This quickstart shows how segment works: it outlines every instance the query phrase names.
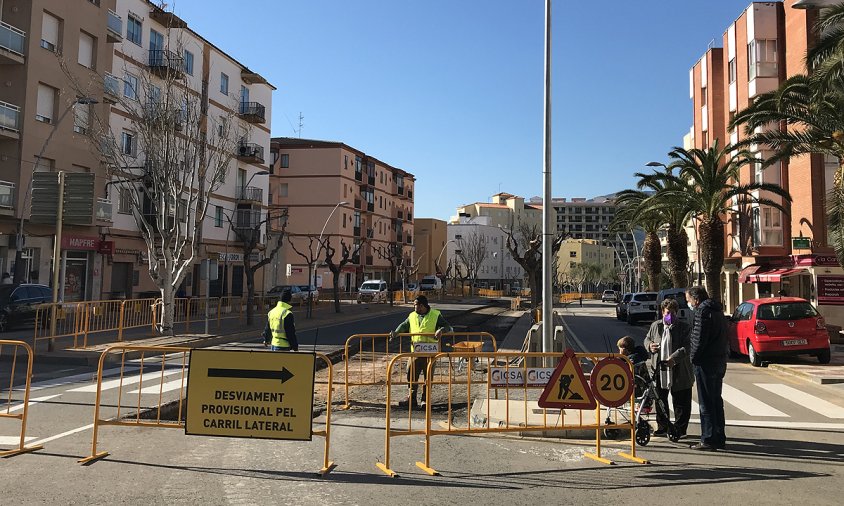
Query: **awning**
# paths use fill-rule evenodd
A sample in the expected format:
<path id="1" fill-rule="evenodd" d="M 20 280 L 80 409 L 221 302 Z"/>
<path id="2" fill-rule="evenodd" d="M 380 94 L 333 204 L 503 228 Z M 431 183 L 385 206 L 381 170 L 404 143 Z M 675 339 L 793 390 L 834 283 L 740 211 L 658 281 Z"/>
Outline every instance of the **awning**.
<path id="1" fill-rule="evenodd" d="M 806 269 L 800 268 L 772 268 L 757 264 L 746 267 L 739 273 L 739 283 L 770 282 L 781 282 L 782 278 L 795 275 L 802 273 Z"/>
<path id="2" fill-rule="evenodd" d="M 749 280 L 749 276 L 754 275 L 762 266 L 758 264 L 754 264 L 744 268 L 740 271 L 738 279 L 739 283 L 745 283 L 754 282 Z"/>

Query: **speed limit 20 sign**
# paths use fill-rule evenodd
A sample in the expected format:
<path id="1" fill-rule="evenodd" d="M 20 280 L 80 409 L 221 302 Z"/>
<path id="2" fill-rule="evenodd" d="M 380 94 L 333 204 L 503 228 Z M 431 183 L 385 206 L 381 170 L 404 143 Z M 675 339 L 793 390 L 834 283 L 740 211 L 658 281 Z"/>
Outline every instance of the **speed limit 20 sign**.
<path id="1" fill-rule="evenodd" d="M 627 361 L 616 357 L 608 357 L 599 361 L 591 372 L 590 379 L 590 386 L 594 395 L 602 405 L 609 407 L 619 407 L 629 400 L 633 390 L 633 378 L 631 369 Z"/>

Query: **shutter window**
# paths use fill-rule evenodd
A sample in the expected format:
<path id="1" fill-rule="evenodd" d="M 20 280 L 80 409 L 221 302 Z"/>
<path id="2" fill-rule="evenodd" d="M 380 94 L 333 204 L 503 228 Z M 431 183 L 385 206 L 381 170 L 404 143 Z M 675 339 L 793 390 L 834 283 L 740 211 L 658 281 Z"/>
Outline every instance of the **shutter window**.
<path id="1" fill-rule="evenodd" d="M 89 129 L 90 121 L 90 106 L 87 104 L 80 104 L 78 103 L 74 105 L 74 131 L 78 133 L 87 134 Z"/>
<path id="2" fill-rule="evenodd" d="M 39 84 L 38 87 L 36 118 L 36 120 L 46 123 L 51 123 L 53 119 L 55 104 L 55 90 L 52 88 L 43 84 Z"/>
<path id="3" fill-rule="evenodd" d="M 78 63 L 88 68 L 94 68 L 94 48 L 95 42 L 93 37 L 83 32 L 80 35 L 79 42 Z"/>
<path id="4" fill-rule="evenodd" d="M 60 20 L 44 11 L 42 22 L 42 26 L 41 47 L 55 52 L 58 48 Z"/>

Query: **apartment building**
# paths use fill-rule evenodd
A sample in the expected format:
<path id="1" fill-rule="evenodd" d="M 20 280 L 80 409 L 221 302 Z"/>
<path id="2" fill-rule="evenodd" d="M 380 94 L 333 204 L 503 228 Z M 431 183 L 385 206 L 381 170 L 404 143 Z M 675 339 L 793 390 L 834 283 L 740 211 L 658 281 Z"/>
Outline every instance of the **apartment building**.
<path id="1" fill-rule="evenodd" d="M 35 223 L 30 219 L 31 182 L 35 173 L 60 171 L 92 173 L 101 189 L 105 182 L 99 155 L 90 148 L 87 127 L 90 114 L 108 115 L 108 106 L 102 98 L 102 93 L 88 97 L 80 96 L 66 84 L 72 79 L 78 82 L 100 81 L 99 76 L 111 69 L 114 47 L 121 33 L 110 30 L 115 1 L 6 0 L 0 3 L 0 159 L 0 271 L 13 273 L 16 280 L 50 284 L 53 243 L 54 223 Z M 62 246 L 72 283 L 67 283 L 66 300 L 99 298 L 104 258 L 96 252 L 93 243 L 75 240 L 84 237 L 99 238 L 100 226 L 108 223 L 98 218 L 109 213 L 103 198 L 97 203 L 101 206 L 87 224 L 66 225 Z M 23 244 L 18 244 L 17 234 L 23 222 Z"/>
<path id="2" fill-rule="evenodd" d="M 96 200 L 90 226 L 65 225 L 61 247 L 64 269 L 63 300 L 131 297 L 157 289 L 148 275 L 147 248 L 138 231 L 125 190 L 114 183 L 92 137 L 95 124 L 103 122 L 120 141 L 124 154 L 134 156 L 133 169 L 145 168 L 130 114 L 119 105 L 120 99 L 140 99 L 139 83 L 148 84 L 151 94 L 163 72 L 178 73 L 178 85 L 200 101 L 209 118 L 229 111 L 239 124 L 233 126 L 244 133 L 237 152 L 233 153 L 226 181 L 209 199 L 209 215 L 199 228 L 202 239 L 195 250 L 195 262 L 207 257 L 220 262 L 219 282 L 212 282 L 211 295 L 240 295 L 244 289 L 242 260 L 226 215 L 238 226 L 237 209 L 258 213 L 266 211 L 267 181 L 263 153 L 269 146 L 272 85 L 188 27 L 187 22 L 147 0 L 8 0 L 0 2 L 3 23 L 0 27 L 0 67 L 12 86 L 0 87 L 0 239 L 0 269 L 11 270 L 14 258 L 16 225 L 23 217 L 26 242 L 22 255 L 27 281 L 49 283 L 54 227 L 50 224 L 36 224 L 29 219 L 28 192 L 33 172 L 93 172 Z M 196 275 L 190 271 L 178 293 L 188 296 L 204 293 Z"/>
<path id="3" fill-rule="evenodd" d="M 832 174 L 838 162 L 819 155 L 797 157 L 764 169 L 760 163 L 744 168 L 740 175 L 740 182 L 759 181 L 779 184 L 790 192 L 793 199 L 789 217 L 768 206 L 743 206 L 738 201 L 732 214 L 727 216 L 723 298 L 729 311 L 744 299 L 774 295 L 781 290 L 791 295 L 807 298 L 815 304 L 831 325 L 844 325 L 844 310 L 839 309 L 844 302 L 836 288 L 844 274 L 829 243 L 824 208 L 824 196 L 831 187 Z M 791 9 L 791 2 L 752 2 L 723 33 L 722 47 L 711 47 L 690 70 L 690 97 L 693 103 L 693 124 L 688 141 L 694 147 L 707 148 L 717 139 L 721 145 L 745 139 L 744 130 L 728 130 L 729 121 L 760 94 L 775 89 L 788 77 L 805 71 L 804 61 L 806 50 L 813 42 L 812 27 L 817 17 L 817 10 Z M 764 159 L 771 155 L 767 146 L 755 146 L 756 157 Z"/>
<path id="4" fill-rule="evenodd" d="M 322 261 L 324 253 L 318 250 L 318 237 L 330 238 L 331 245 L 338 250 L 334 261 L 340 260 L 340 241 L 359 252 L 359 259 L 344 266 L 339 282 L 341 290 L 353 291 L 366 279 L 391 279 L 391 255 L 394 265 L 399 263 L 397 256 L 401 256 L 406 264 L 415 262 L 414 199 L 415 176 L 407 171 L 391 166 L 364 152 L 340 142 L 280 137 L 271 140 L 271 207 L 287 211 L 286 235 L 293 244 L 285 241 L 272 268 L 268 272 L 268 285 L 287 284 L 308 284 L 308 266 L 311 257 L 316 259 L 316 284 L 326 289 L 333 288 L 332 274 Z"/>
<path id="5" fill-rule="evenodd" d="M 478 267 L 477 282 L 480 287 L 506 290 L 515 286 L 524 286 L 524 270 L 513 258 L 506 246 L 507 236 L 506 229 L 495 222 L 493 216 L 484 215 L 472 217 L 460 216 L 450 222 L 447 227 L 446 258 L 449 260 L 441 262 L 444 271 L 448 270 L 448 265 L 452 264 L 449 277 L 453 279 L 470 275 L 464 261 L 460 259 L 462 253 L 471 260 L 478 257 L 478 253 L 469 251 L 463 252 L 463 248 L 478 248 L 478 239 L 482 239 L 482 247 L 485 252 L 484 258 Z"/>
<path id="6" fill-rule="evenodd" d="M 524 198 L 507 193 L 499 193 L 492 196 L 489 203 L 478 202 L 458 207 L 456 216 L 451 217 L 448 223 L 457 223 L 463 218 L 487 217 L 490 225 L 497 226 L 507 229 L 518 228 L 521 224 L 541 230 L 542 226 L 542 206 L 541 199 L 534 198 L 525 203 Z"/>
<path id="7" fill-rule="evenodd" d="M 600 244 L 609 246 L 613 252 L 613 260 L 620 269 L 630 263 L 639 253 L 644 238 L 642 233 L 618 232 L 610 231 L 610 224 L 615 216 L 616 206 L 612 195 L 596 197 L 591 199 L 581 198 L 556 198 L 551 200 L 556 216 L 556 226 L 557 234 L 568 238 L 593 240 Z"/>
<path id="8" fill-rule="evenodd" d="M 570 285 L 570 291 L 576 291 L 580 289 L 578 285 L 581 281 L 572 270 L 578 265 L 587 264 L 599 266 L 603 269 L 615 267 L 614 251 L 612 247 L 603 245 L 596 239 L 565 239 L 561 244 L 557 256 L 557 279 L 561 286 Z"/>
<path id="9" fill-rule="evenodd" d="M 428 218 L 416 218 L 414 222 L 415 236 L 415 251 L 418 268 L 416 277 L 421 279 L 423 276 L 441 274 L 446 270 L 447 258 L 444 253 L 447 242 L 447 221 Z"/>

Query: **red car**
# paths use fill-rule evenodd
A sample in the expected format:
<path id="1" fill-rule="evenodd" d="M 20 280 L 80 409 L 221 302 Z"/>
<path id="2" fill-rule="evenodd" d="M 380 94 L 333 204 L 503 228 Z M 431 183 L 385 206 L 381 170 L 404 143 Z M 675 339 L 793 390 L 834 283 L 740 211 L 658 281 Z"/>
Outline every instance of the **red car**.
<path id="1" fill-rule="evenodd" d="M 729 344 L 731 353 L 747 355 L 752 366 L 761 366 L 763 361 L 775 356 L 815 355 L 822 364 L 829 363 L 831 358 L 829 337 L 823 318 L 814 307 L 805 299 L 793 297 L 780 297 L 778 298 L 752 299 L 740 304 L 730 319 L 730 327 Z"/>

